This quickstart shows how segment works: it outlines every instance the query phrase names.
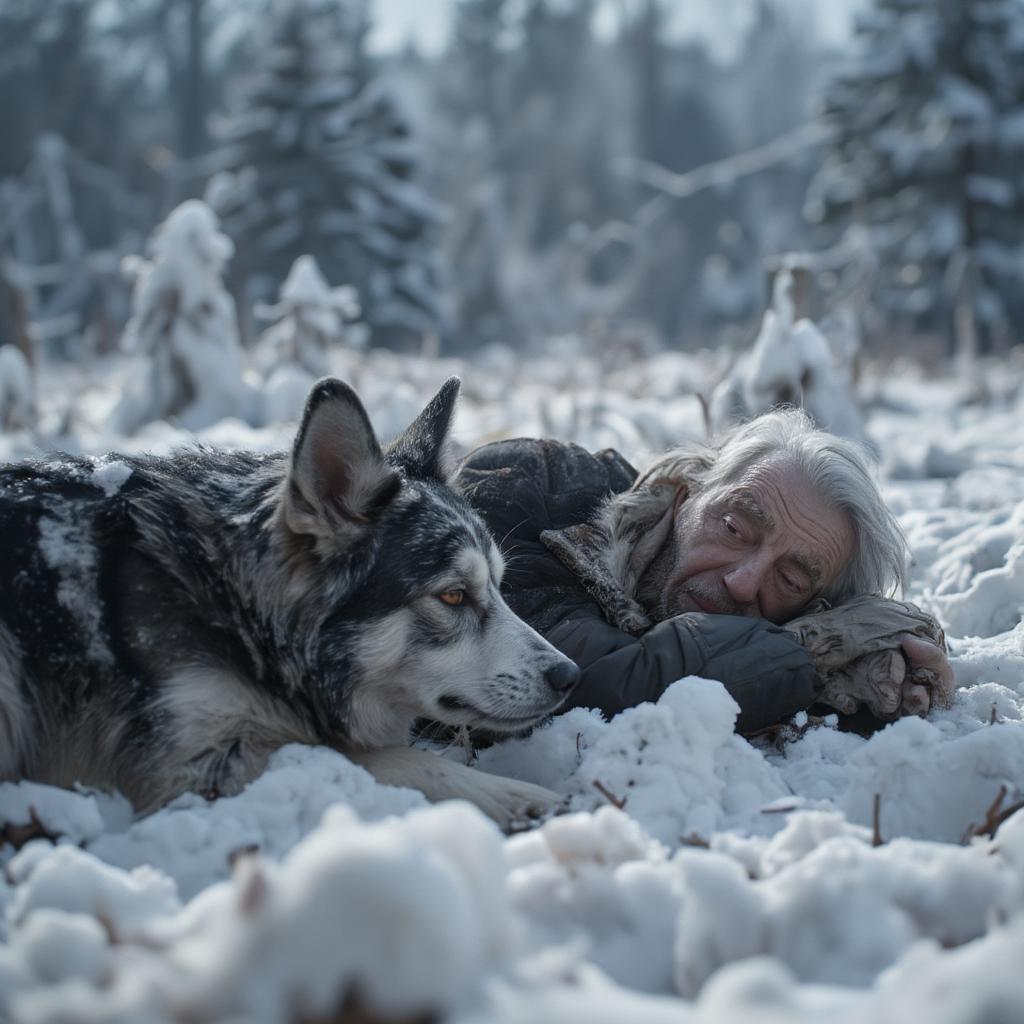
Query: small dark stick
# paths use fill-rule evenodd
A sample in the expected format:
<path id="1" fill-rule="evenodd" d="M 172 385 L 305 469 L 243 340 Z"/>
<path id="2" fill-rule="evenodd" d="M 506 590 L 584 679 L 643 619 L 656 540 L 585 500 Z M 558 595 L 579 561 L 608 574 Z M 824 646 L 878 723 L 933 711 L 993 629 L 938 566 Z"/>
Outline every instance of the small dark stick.
<path id="1" fill-rule="evenodd" d="M 875 793 L 873 803 L 873 834 L 872 845 L 875 847 L 882 845 L 884 841 L 881 835 L 880 828 L 880 809 L 881 793 Z"/>
<path id="2" fill-rule="evenodd" d="M 710 844 L 708 840 L 696 833 L 691 833 L 690 835 L 680 837 L 680 841 L 681 845 L 706 849 L 710 849 Z"/>
<path id="3" fill-rule="evenodd" d="M 626 799 L 618 797 L 614 794 L 598 780 L 594 779 L 592 784 L 607 801 L 621 811 L 626 804 Z"/>
<path id="4" fill-rule="evenodd" d="M 800 809 L 800 804 L 791 804 L 782 806 L 761 808 L 760 813 L 765 814 L 776 814 L 789 813 Z"/>
<path id="5" fill-rule="evenodd" d="M 1008 793 L 1007 786 L 1002 784 L 995 798 L 985 812 L 984 821 L 979 825 L 969 825 L 962 841 L 967 842 L 974 837 L 988 836 L 994 838 L 997 830 L 1008 818 L 1024 807 L 1024 800 L 1017 801 L 1004 809 L 1002 805 Z"/>

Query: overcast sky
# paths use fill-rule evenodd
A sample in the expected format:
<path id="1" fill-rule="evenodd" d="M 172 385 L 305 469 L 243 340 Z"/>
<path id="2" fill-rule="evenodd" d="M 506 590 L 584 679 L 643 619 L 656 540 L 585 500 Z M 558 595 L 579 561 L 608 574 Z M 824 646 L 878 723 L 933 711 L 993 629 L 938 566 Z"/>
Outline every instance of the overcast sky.
<path id="1" fill-rule="evenodd" d="M 424 52 L 436 53 L 444 43 L 456 0 L 374 0 L 376 11 L 376 28 L 373 39 L 374 48 L 382 52 L 400 48 L 411 37 Z M 704 39 L 717 57 L 727 59 L 734 53 L 735 47 L 756 9 L 756 0 L 669 0 L 669 8 L 673 11 L 672 28 L 677 37 L 698 37 Z M 851 12 L 866 6 L 867 0 L 783 0 L 804 20 L 813 19 L 819 37 L 838 43 L 848 38 Z M 617 8 L 631 6 L 638 0 L 605 0 L 599 13 L 599 27 L 613 25 Z"/>

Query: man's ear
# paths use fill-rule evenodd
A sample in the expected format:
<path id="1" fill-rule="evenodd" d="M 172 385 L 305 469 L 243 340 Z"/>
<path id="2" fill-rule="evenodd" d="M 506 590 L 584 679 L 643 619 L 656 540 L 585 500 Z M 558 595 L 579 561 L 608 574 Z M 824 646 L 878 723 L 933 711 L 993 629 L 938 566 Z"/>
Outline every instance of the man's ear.
<path id="1" fill-rule="evenodd" d="M 448 483 L 454 471 L 454 465 L 448 450 L 448 438 L 460 385 L 459 377 L 450 377 L 413 423 L 388 446 L 387 462 L 402 467 L 410 477 Z"/>
<path id="2" fill-rule="evenodd" d="M 283 502 L 284 521 L 293 533 L 311 535 L 328 550 L 343 547 L 358 535 L 375 514 L 392 499 L 400 487 L 400 476 L 386 464 L 366 412 L 354 391 L 340 380 L 325 378 L 314 385 L 308 397 L 300 427 L 295 439 Z"/>

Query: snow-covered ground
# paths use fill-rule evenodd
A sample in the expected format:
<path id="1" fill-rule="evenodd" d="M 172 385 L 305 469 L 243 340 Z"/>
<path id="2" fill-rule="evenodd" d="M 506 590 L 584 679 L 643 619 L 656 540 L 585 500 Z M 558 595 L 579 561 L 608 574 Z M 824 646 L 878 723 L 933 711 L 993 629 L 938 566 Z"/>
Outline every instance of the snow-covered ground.
<path id="1" fill-rule="evenodd" d="M 924 380 L 907 367 L 884 382 L 868 376 L 867 432 L 881 451 L 887 496 L 907 531 L 915 558 L 910 598 L 935 612 L 947 630 L 959 689 L 952 708 L 894 724 L 867 740 L 802 716 L 776 737 L 749 743 L 733 734 L 735 705 L 715 681 L 680 680 L 654 705 L 642 705 L 605 724 L 595 713 L 575 709 L 529 736 L 479 752 L 476 767 L 542 784 L 565 794 L 571 812 L 507 839 L 476 810 L 463 804 L 428 805 L 418 793 L 383 787 L 333 751 L 288 746 L 242 795 L 211 803 L 191 795 L 138 822 L 118 796 L 0 783 L 0 825 L 9 839 L 34 822 L 58 839 L 0 846 L 0 1017 L 21 1021 L 296 1021 L 353 1019 L 476 1022 L 901 1022 L 1018 1024 L 1024 1017 L 1024 810 L 995 823 L 1024 792 L 1024 370 L 1006 361 L 977 375 Z M 711 374 L 710 360 L 667 353 L 634 367 L 601 367 L 566 343 L 529 365 L 496 348 L 472 365 L 403 358 L 383 352 L 335 353 L 336 371 L 357 386 L 382 436 L 398 432 L 445 376 L 459 371 L 465 382 L 455 436 L 463 446 L 514 434 L 557 435 L 594 448 L 612 444 L 636 459 L 704 428 L 696 392 Z M 123 438 L 106 429 L 129 365 L 97 366 L 88 387 L 52 369 L 37 392 L 43 427 L 61 447 L 97 454 L 113 449 L 166 450 L 191 436 L 162 423 Z M 264 449 L 289 444 L 292 423 L 256 428 L 228 419 L 201 432 L 203 441 Z M 0 434 L 0 459 L 30 453 L 32 437 Z"/>

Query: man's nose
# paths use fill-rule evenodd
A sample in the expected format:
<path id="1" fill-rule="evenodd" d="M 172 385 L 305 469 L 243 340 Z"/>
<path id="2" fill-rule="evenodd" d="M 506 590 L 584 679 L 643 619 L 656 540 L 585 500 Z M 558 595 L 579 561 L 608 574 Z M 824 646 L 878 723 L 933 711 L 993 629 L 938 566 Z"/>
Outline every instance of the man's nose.
<path id="1" fill-rule="evenodd" d="M 745 608 L 756 606 L 759 592 L 770 567 L 770 559 L 766 553 L 757 552 L 730 566 L 723 576 L 723 582 L 726 590 L 732 600 Z"/>

